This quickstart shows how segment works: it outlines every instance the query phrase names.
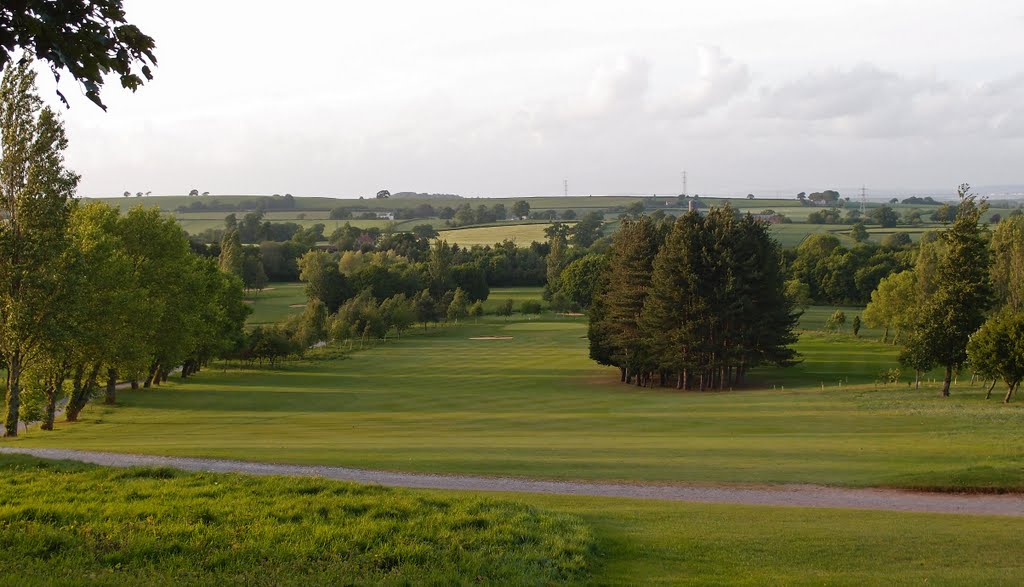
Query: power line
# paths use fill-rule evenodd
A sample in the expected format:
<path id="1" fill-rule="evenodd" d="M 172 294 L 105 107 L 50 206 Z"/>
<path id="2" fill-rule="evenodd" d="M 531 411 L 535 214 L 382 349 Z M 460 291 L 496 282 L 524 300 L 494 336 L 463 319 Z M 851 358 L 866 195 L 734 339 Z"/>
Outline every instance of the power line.
<path id="1" fill-rule="evenodd" d="M 860 209 L 861 215 L 863 218 L 866 214 L 866 191 L 867 191 L 866 187 L 862 185 L 861 192 L 861 198 Z"/>

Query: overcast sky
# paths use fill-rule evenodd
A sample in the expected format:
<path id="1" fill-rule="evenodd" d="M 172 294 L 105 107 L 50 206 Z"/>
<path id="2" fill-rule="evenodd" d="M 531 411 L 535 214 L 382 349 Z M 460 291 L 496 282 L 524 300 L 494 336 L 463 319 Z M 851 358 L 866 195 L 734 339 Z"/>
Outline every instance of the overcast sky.
<path id="1" fill-rule="evenodd" d="M 980 184 L 1024 183 L 1024 5 L 1017 1 L 796 1 L 632 2 L 532 0 L 499 3 L 461 0 L 364 2 L 220 0 L 125 1 L 129 19 L 157 40 L 157 79 L 133 95 L 111 80 L 104 91 L 107 114 L 89 103 L 74 84 L 61 83 L 73 106 L 64 113 L 71 141 L 67 162 L 82 175 L 81 195 L 115 195 L 127 190 L 179 195 L 193 188 L 217 194 L 284 193 L 353 197 L 387 189 L 499 196 L 561 193 L 564 178 L 572 194 L 679 193 L 685 168 L 691 193 L 768 195 L 865 185 L 879 189 L 950 188 L 963 181 Z M 41 91 L 51 100 L 53 81 L 41 75 Z"/>

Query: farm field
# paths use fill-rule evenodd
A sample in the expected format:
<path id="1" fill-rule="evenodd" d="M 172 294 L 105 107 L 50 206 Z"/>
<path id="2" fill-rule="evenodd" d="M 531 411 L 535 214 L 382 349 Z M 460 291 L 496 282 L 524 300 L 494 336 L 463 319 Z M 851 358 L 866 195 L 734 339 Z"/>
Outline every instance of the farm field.
<path id="1" fill-rule="evenodd" d="M 939 398 L 934 388 L 912 391 L 905 375 L 899 385 L 878 385 L 880 371 L 895 367 L 896 348 L 867 339 L 806 332 L 797 347 L 805 356 L 803 363 L 786 370 L 763 368 L 751 374 L 761 389 L 698 393 L 619 385 L 616 371 L 594 365 L 587 358 L 584 319 L 546 315 L 536 320 L 488 318 L 481 323 L 427 330 L 341 359 L 294 363 L 279 371 L 206 369 L 198 377 L 156 390 L 121 393 L 119 407 L 92 406 L 83 415 L 85 422 L 45 434 L 31 433 L 14 441 L 20 446 L 48 446 L 309 464 L 323 463 L 377 469 L 570 479 L 703 483 L 808 483 L 859 486 L 1004 489 L 1024 490 L 1024 451 L 1015 438 L 1024 419 L 1022 405 L 983 400 L 983 390 L 962 379 L 950 399 Z M 477 335 L 511 336 L 506 340 L 470 340 Z"/>
<path id="2" fill-rule="evenodd" d="M 498 226 L 475 227 L 447 230 L 441 230 L 438 238 L 463 247 L 469 247 L 475 245 L 493 245 L 507 240 L 511 240 L 521 247 L 527 247 L 533 242 L 546 242 L 544 231 L 549 225 L 548 223 L 530 223 L 528 224 L 513 224 Z M 566 222 L 570 225 L 575 223 Z"/>

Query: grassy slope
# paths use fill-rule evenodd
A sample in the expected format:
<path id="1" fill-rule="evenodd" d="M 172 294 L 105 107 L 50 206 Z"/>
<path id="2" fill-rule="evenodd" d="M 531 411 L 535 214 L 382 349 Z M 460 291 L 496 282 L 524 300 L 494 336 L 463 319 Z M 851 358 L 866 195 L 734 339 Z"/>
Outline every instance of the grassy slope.
<path id="1" fill-rule="evenodd" d="M 491 245 L 508 240 L 513 240 L 521 247 L 528 247 L 531 242 L 544 242 L 546 238 L 544 232 L 548 224 L 530 223 L 532 224 L 518 224 L 503 226 L 491 226 L 440 231 L 439 238 L 463 247 L 469 247 L 475 245 Z"/>
<path id="2" fill-rule="evenodd" d="M 200 584 L 295 585 L 373 583 L 404 584 L 544 584 L 583 578 L 592 566 L 593 538 L 588 528 L 577 518 L 545 512 L 516 503 L 466 495 L 432 496 L 422 493 L 317 480 L 180 473 L 170 469 L 113 469 L 0 455 L 0 583 L 16 579 L 18 585 L 90 582 L 109 584 Z"/>
<path id="3" fill-rule="evenodd" d="M 331 463 L 384 469 L 560 478 L 702 482 L 807 483 L 898 486 L 1024 488 L 1024 466 L 1017 436 L 1024 419 L 1022 406 L 983 401 L 981 388 L 960 384 L 951 399 L 940 399 L 933 389 L 915 393 L 905 385 L 876 389 L 877 372 L 895 365 L 894 347 L 842 337 L 807 334 L 798 346 L 807 360 L 790 370 L 764 369 L 754 375 L 769 389 L 706 394 L 642 389 L 617 384 L 615 371 L 595 366 L 586 358 L 585 319 L 547 317 L 544 321 L 489 322 L 423 333 L 339 360 L 292 365 L 283 371 L 266 372 L 205 370 L 198 378 L 157 391 L 122 392 L 120 407 L 93 406 L 83 414 L 86 422 L 20 438 L 18 444 L 305 463 Z M 513 340 L 473 341 L 467 337 L 478 334 L 510 335 Z M 820 320 L 830 309 L 820 309 L 807 318 Z"/>

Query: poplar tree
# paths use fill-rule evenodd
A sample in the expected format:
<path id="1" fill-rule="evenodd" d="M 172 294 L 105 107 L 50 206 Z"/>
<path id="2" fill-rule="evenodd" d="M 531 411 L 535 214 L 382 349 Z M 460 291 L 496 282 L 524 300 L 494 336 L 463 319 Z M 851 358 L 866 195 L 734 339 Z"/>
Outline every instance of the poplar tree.
<path id="1" fill-rule="evenodd" d="M 16 436 L 19 418 L 21 375 L 40 356 L 51 329 L 60 328 L 61 314 L 68 306 L 67 289 L 60 286 L 59 258 L 65 251 L 70 202 L 80 177 L 65 168 L 63 155 L 67 142 L 62 122 L 50 108 L 43 107 L 36 90 L 34 73 L 28 59 L 7 66 L 0 84 L 0 245 L 0 352 L 6 365 L 6 435 Z"/>

